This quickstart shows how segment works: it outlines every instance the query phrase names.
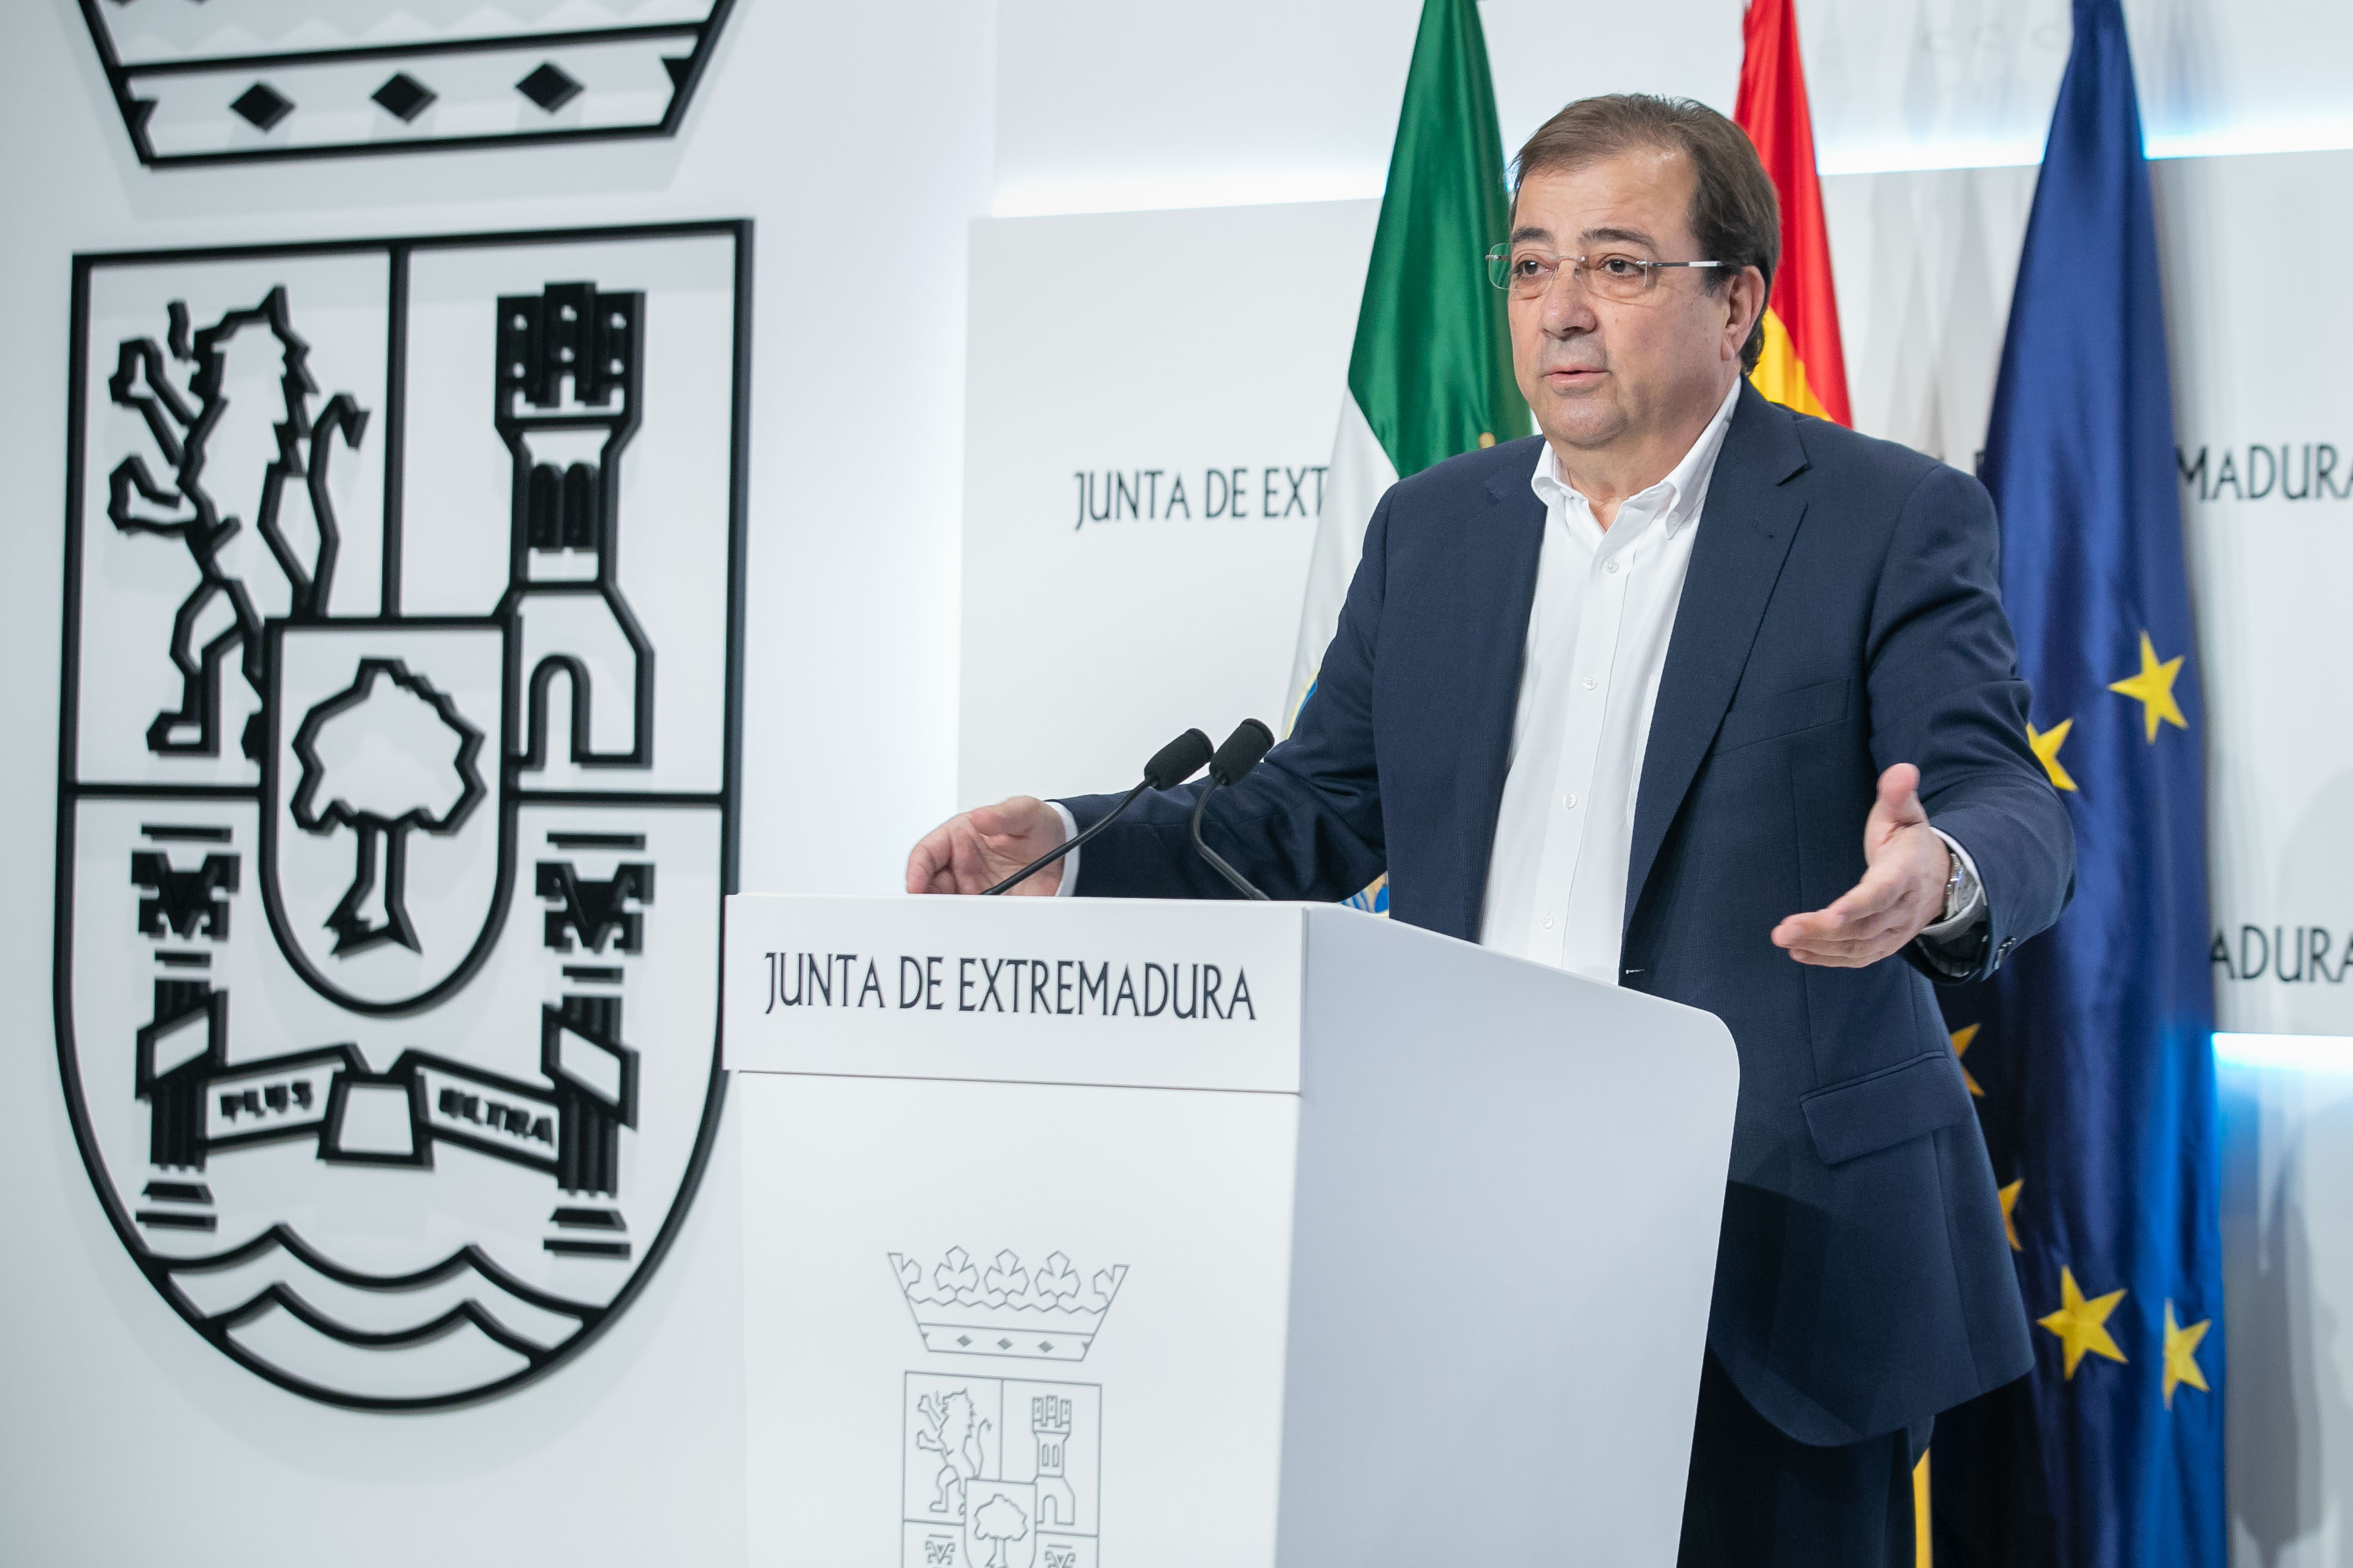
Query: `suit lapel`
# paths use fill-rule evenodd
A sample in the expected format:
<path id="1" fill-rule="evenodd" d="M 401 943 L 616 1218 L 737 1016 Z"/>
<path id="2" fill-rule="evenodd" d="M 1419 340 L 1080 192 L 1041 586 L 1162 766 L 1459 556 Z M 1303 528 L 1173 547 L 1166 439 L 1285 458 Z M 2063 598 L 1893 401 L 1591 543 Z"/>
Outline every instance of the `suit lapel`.
<path id="1" fill-rule="evenodd" d="M 1732 699 L 1804 510 L 1802 500 L 1779 487 L 1807 465 L 1789 416 L 1745 385 L 1715 469 L 1676 616 L 1647 742 L 1632 830 L 1625 911 L 1629 922 L 1667 835 Z"/>
<path id="2" fill-rule="evenodd" d="M 1502 476 L 1488 484 L 1493 505 L 1471 525 L 1463 542 L 1462 646 L 1462 712 L 1456 817 L 1464 869 L 1461 936 L 1477 941 L 1485 883 L 1508 763 L 1546 516 L 1544 505 L 1523 476 L 1516 485 Z"/>

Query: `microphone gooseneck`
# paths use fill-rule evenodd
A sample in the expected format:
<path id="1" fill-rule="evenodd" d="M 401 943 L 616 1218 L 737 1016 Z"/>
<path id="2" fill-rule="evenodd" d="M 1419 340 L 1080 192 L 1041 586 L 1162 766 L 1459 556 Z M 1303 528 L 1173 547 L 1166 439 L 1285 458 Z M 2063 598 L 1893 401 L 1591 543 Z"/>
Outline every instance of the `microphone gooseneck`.
<path id="1" fill-rule="evenodd" d="M 1095 837 L 1124 813 L 1147 789 L 1165 790 L 1176 786 L 1213 760 L 1210 740 L 1199 729 L 1189 729 L 1158 751 L 1145 764 L 1142 780 L 1113 809 L 1089 827 L 1001 881 L 985 890 L 982 896 L 1000 896 L 1046 867 L 1054 864 Z"/>
<path id="2" fill-rule="evenodd" d="M 1206 806 L 1217 789 L 1232 785 L 1252 770 L 1275 742 L 1270 728 L 1255 719 L 1245 719 L 1219 749 L 1208 763 L 1209 782 L 1197 800 L 1190 820 L 1190 837 L 1198 855 L 1247 899 L 1269 902 L 1268 896 L 1208 846 L 1202 837 L 1201 826 Z"/>

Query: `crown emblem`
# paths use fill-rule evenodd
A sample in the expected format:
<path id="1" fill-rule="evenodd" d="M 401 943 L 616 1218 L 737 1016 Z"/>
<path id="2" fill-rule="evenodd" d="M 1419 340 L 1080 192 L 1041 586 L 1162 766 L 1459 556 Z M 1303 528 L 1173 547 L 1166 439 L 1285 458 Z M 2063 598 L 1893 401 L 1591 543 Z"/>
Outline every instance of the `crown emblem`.
<path id="1" fill-rule="evenodd" d="M 927 1348 L 934 1352 L 1082 1361 L 1127 1273 L 1126 1265 L 1113 1265 L 1083 1280 L 1064 1254 L 1056 1251 L 1034 1269 L 1025 1269 L 1017 1253 L 1001 1250 L 986 1268 L 977 1265 L 958 1247 L 927 1274 L 916 1261 L 894 1252 L 889 1259 Z"/>
<path id="2" fill-rule="evenodd" d="M 675 133 L 733 0 L 670 0 L 653 7 L 626 0 L 569 0 L 562 5 L 490 7 L 405 5 L 389 0 L 121 0 L 82 7 L 138 157 L 149 166 Z"/>

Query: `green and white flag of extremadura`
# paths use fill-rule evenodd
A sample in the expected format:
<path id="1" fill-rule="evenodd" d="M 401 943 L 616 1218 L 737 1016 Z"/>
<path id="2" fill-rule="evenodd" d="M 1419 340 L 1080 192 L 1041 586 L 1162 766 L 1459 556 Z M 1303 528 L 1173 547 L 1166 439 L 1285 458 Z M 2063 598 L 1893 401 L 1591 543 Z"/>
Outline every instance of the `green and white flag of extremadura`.
<path id="1" fill-rule="evenodd" d="M 1530 418 L 1512 374 L 1504 296 L 1487 279 L 1483 255 L 1508 236 L 1508 202 L 1488 58 L 1474 0 L 1425 0 L 1359 314 L 1344 402 L 1313 552 L 1286 712 L 1293 720 L 1313 687 L 1360 555 L 1366 529 L 1380 497 L 1398 480 L 1453 455 L 1528 434 Z"/>

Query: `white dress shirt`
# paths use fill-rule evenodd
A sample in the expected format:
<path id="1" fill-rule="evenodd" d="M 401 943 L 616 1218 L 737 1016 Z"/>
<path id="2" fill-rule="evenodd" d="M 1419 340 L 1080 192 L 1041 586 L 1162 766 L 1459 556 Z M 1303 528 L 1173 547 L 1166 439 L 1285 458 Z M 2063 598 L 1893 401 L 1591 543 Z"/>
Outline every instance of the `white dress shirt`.
<path id="1" fill-rule="evenodd" d="M 1636 795 L 1671 637 L 1712 476 L 1739 396 L 1737 380 L 1693 446 L 1665 479 L 1620 503 L 1609 529 L 1602 530 L 1587 499 L 1563 479 L 1550 444 L 1543 446 L 1530 482 L 1546 513 L 1505 782 L 1490 860 L 1480 938 L 1483 945 L 1612 984 L 1618 982 Z M 1937 960 L 1956 939 L 1970 938 L 1986 908 L 1974 866 L 1961 846 L 1939 832 L 1964 871 L 1957 914 L 1921 933 Z M 1077 881 L 1080 850 L 1065 858 L 1060 894 L 1069 896 Z M 1066 837 L 1075 819 L 1056 802 Z"/>
<path id="2" fill-rule="evenodd" d="M 1605 532 L 1587 499 L 1562 479 L 1555 452 L 1544 444 L 1530 483 L 1546 511 L 1508 765 L 1491 857 L 1481 931 L 1482 944 L 1609 984 L 1617 983 L 1635 799 L 1665 658 L 1710 480 L 1739 394 L 1736 382 L 1691 448 L 1663 479 L 1621 502 Z"/>

